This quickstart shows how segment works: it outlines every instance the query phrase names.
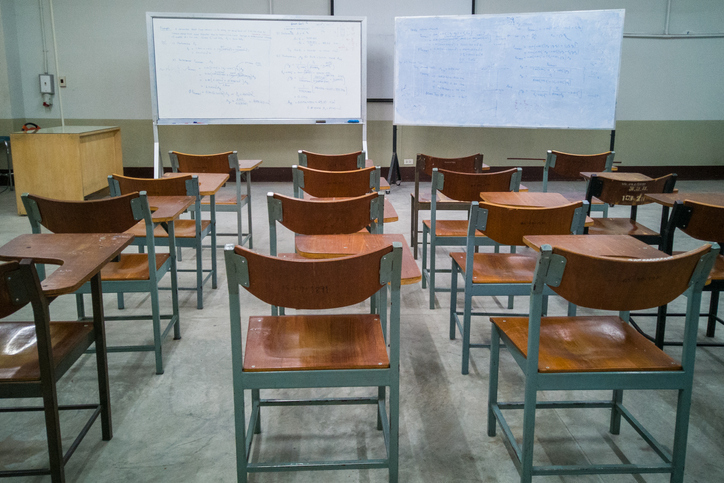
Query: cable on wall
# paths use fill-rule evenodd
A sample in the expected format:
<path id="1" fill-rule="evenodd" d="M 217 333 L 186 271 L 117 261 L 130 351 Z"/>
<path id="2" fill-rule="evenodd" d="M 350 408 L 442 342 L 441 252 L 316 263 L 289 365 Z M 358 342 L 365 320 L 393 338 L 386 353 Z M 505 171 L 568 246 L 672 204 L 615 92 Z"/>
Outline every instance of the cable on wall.
<path id="1" fill-rule="evenodd" d="M 49 0 L 51 20 L 51 28 L 52 32 L 54 53 L 55 63 L 56 75 L 59 75 L 60 70 L 59 68 L 58 51 L 56 34 L 53 5 L 53 0 Z M 65 124 L 63 106 L 61 90 L 58 88 L 58 95 L 60 118 L 61 122 L 61 126 L 64 128 Z"/>

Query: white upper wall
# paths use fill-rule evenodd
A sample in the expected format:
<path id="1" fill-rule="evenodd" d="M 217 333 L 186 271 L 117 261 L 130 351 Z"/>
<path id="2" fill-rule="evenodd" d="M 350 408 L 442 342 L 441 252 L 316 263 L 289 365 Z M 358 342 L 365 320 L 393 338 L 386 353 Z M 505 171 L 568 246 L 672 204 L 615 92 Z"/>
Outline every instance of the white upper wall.
<path id="1" fill-rule="evenodd" d="M 69 119 L 151 119 L 151 102 L 145 13 L 149 11 L 266 14 L 272 4 L 274 14 L 323 15 L 329 14 L 329 0 L 179 0 L 53 0 L 61 75 L 67 78 L 68 87 L 62 90 L 65 117 Z M 724 72 L 724 38 L 704 39 L 648 39 L 624 38 L 617 116 L 618 120 L 724 120 L 724 91 L 720 87 Z M 37 76 L 44 70 L 38 2 L 29 0 L 0 0 L 0 118 L 58 119 L 58 95 L 52 109 L 42 108 Z M 626 8 L 625 33 L 663 34 L 666 22 L 667 0 L 478 0 L 477 13 L 514 13 L 518 12 L 620 8 Z M 724 29 L 724 0 L 671 0 L 669 34 L 723 33 Z M 55 74 L 55 66 L 48 0 L 41 0 L 45 4 L 47 45 L 49 52 L 49 72 Z M 370 119 L 391 120 L 391 108 L 370 110 Z M 410 0 L 388 0 L 390 15 L 399 14 L 399 4 L 411 5 Z M 444 4 L 444 0 L 417 0 L 423 6 Z M 348 0 L 336 0 L 340 8 Z M 354 0 L 361 5 L 365 0 Z M 5 101 L 9 97 L 10 109 Z"/>

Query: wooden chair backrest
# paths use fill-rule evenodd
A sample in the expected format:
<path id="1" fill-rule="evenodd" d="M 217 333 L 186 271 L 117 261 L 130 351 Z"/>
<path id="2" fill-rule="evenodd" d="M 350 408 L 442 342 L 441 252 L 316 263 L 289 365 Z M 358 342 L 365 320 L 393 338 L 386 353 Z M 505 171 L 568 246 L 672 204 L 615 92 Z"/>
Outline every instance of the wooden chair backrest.
<path id="1" fill-rule="evenodd" d="M 688 235 L 699 240 L 714 242 L 724 245 L 724 207 L 695 202 L 687 200 L 682 204 L 688 213 L 688 220 L 684 223 L 677 226 Z"/>
<path id="2" fill-rule="evenodd" d="M 524 245 L 523 237 L 533 235 L 562 235 L 571 234 L 576 210 L 583 207 L 583 202 L 576 202 L 552 208 L 538 207 L 522 207 L 480 202 L 479 207 L 488 211 L 486 227 L 480 230 L 492 240 L 503 245 L 520 246 Z"/>
<path id="3" fill-rule="evenodd" d="M 610 151 L 602 153 L 586 155 L 565 153 L 560 151 L 550 150 L 548 156 L 554 156 L 555 161 L 550 164 L 549 169 L 565 179 L 581 179 L 580 172 L 600 172 L 607 171 L 607 161 L 612 152 Z"/>
<path id="4" fill-rule="evenodd" d="M 121 196 L 89 201 L 68 201 L 51 199 L 29 194 L 27 198 L 36 204 L 40 223 L 51 232 L 56 233 L 122 233 L 132 227 L 139 222 L 134 215 L 131 200 L 139 197 L 139 192 L 133 192 Z"/>
<path id="5" fill-rule="evenodd" d="M 520 184 L 520 179 L 517 180 L 516 186 L 511 186 L 511 180 L 519 173 L 519 168 L 513 168 L 508 170 L 491 173 L 467 173 L 451 171 L 439 169 L 439 173 L 443 174 L 444 178 L 443 188 L 440 191 L 446 196 L 454 200 L 471 202 L 480 200 L 480 192 L 517 191 Z"/>
<path id="6" fill-rule="evenodd" d="M 148 196 L 186 196 L 187 192 L 186 181 L 191 180 L 192 175 L 170 177 L 168 178 L 136 178 L 113 174 L 112 178 L 118 182 L 121 194 L 125 194 L 137 191 L 146 191 Z"/>
<path id="7" fill-rule="evenodd" d="M 349 234 L 358 232 L 371 224 L 371 202 L 381 196 L 376 193 L 372 193 L 359 197 L 340 200 L 306 200 L 289 197 L 274 193 L 273 198 L 281 202 L 282 215 L 280 223 L 294 233 L 306 235 Z"/>
<path id="8" fill-rule="evenodd" d="M 652 203 L 644 197 L 647 194 L 660 193 L 669 193 L 673 191 L 676 179 L 676 174 L 670 174 L 648 181 L 623 181 L 602 176 L 593 176 L 589 183 L 587 195 L 589 202 L 593 196 L 597 197 L 604 202 L 613 205 L 626 205 L 635 206 Z"/>
<path id="9" fill-rule="evenodd" d="M 463 157 L 449 158 L 435 157 L 423 154 L 417 154 L 416 167 L 416 180 L 420 173 L 424 173 L 431 178 L 433 168 L 435 168 L 465 173 L 482 173 L 483 161 L 483 154 L 478 153 L 473 155 Z"/>
<path id="10" fill-rule="evenodd" d="M 328 171 L 350 171 L 358 169 L 365 165 L 360 163 L 360 156 L 363 156 L 363 151 L 359 151 L 343 154 L 323 154 L 315 153 L 303 150 L 299 150 L 299 165 L 308 167 L 314 169 Z"/>
<path id="11" fill-rule="evenodd" d="M 302 166 L 295 167 L 303 175 L 303 183 L 302 190 L 314 197 L 324 198 L 337 197 L 356 197 L 364 195 L 371 192 L 371 175 L 376 169 L 376 167 L 371 167 L 346 171 L 328 171 L 315 169 Z"/>
<path id="12" fill-rule="evenodd" d="M 701 257 L 710 251 L 712 245 L 705 245 L 697 249 L 674 256 L 661 259 L 628 259 L 590 256 L 553 247 L 553 254 L 563 256 L 566 260 L 564 272 L 559 286 L 550 288 L 565 299 L 579 306 L 600 310 L 623 311 L 639 310 L 666 305 L 687 290 L 690 280 Z"/>
<path id="13" fill-rule="evenodd" d="M 347 306 L 359 303 L 371 297 L 385 285 L 380 282 L 380 272 L 381 258 L 392 251 L 392 246 L 385 247 L 377 251 L 355 256 L 333 259 L 290 260 L 267 256 L 236 246 L 233 252 L 246 258 L 248 270 L 248 291 L 261 300 L 272 305 L 300 309 L 327 309 Z"/>
<path id="14" fill-rule="evenodd" d="M 170 150 L 169 155 L 171 159 L 172 168 L 177 163 L 178 172 L 187 173 L 211 173 L 230 174 L 233 170 L 233 162 L 230 158 L 236 159 L 236 166 L 238 167 L 237 151 L 232 151 L 215 154 L 202 155 L 188 154 Z"/>

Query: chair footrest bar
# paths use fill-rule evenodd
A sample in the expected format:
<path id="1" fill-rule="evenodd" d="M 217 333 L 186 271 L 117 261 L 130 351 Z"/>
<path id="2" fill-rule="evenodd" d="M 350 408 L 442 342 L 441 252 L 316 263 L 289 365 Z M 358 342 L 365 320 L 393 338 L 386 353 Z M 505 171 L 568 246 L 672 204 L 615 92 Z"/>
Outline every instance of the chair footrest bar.
<path id="1" fill-rule="evenodd" d="M 104 320 L 107 321 L 142 320 L 152 320 L 154 316 L 150 315 L 140 315 L 118 316 L 110 316 L 104 315 Z M 169 314 L 165 315 L 160 315 L 160 320 L 169 320 L 175 317 L 173 314 Z M 78 319 L 78 321 L 87 322 L 92 322 L 94 318 L 90 317 L 82 317 Z"/>
<path id="2" fill-rule="evenodd" d="M 39 476 L 44 475 L 50 475 L 50 468 L 40 469 L 16 470 L 6 470 L 0 471 L 0 478 L 15 477 Z"/>
<path id="3" fill-rule="evenodd" d="M 155 347 L 152 345 L 131 345 L 127 346 L 111 346 L 107 347 L 107 352 L 139 352 L 154 351 Z M 95 349 L 88 349 L 87 353 L 95 353 Z"/>
<path id="4" fill-rule="evenodd" d="M 613 408 L 613 403 L 609 400 L 592 400 L 590 401 L 540 401 L 536 403 L 536 409 L 549 409 L 594 408 Z M 524 409 L 524 403 L 522 402 L 517 402 L 497 403 L 501 410 L 518 409 Z"/>
<path id="5" fill-rule="evenodd" d="M 468 347 L 473 348 L 479 348 L 490 349 L 490 343 L 476 343 L 474 344 L 472 343 L 468 345 Z M 501 348 L 506 348 L 506 344 L 502 343 L 498 346 Z"/>
<path id="6" fill-rule="evenodd" d="M 291 399 L 287 400 L 277 399 L 261 399 L 259 402 L 260 406 L 297 406 L 302 405 L 306 406 L 325 405 L 373 405 L 378 404 L 378 397 L 355 397 L 353 398 L 329 398 L 307 399 Z"/>
<path id="7" fill-rule="evenodd" d="M 67 464 L 70 458 L 73 454 L 79 445 L 90 429 L 93 424 L 101 413 L 101 406 L 99 405 L 90 417 L 65 454 L 63 458 L 64 465 Z"/>
<path id="8" fill-rule="evenodd" d="M 34 406 L 32 407 L 12 407 L 0 408 L 0 412 L 24 412 L 39 411 L 43 411 L 46 409 L 41 406 Z M 77 410 L 96 409 L 100 407 L 99 404 L 79 404 L 75 405 L 59 405 L 58 408 L 60 410 Z"/>
<path id="9" fill-rule="evenodd" d="M 654 465 L 614 464 L 612 465 L 595 465 L 591 466 L 577 465 L 543 466 L 533 466 L 532 474 L 537 476 L 546 475 L 574 475 L 597 474 L 639 474 L 662 473 L 673 473 L 673 468 L 669 465 Z"/>
<path id="10" fill-rule="evenodd" d="M 304 470 L 311 471 L 323 470 L 358 469 L 363 469 L 388 468 L 389 464 L 387 459 L 372 459 L 370 460 L 350 460 L 328 461 L 302 462 L 297 463 L 293 462 L 269 463 L 249 463 L 247 466 L 247 472 L 266 472 L 289 471 L 300 471 Z"/>

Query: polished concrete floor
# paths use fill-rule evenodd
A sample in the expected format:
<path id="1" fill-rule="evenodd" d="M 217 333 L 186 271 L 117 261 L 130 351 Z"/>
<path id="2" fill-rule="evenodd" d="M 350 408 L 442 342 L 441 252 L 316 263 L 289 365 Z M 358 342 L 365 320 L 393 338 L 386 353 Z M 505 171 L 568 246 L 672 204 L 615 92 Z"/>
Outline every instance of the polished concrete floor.
<path id="1" fill-rule="evenodd" d="M 181 293 L 182 341 L 167 339 L 164 345 L 165 374 L 155 375 L 153 353 L 109 354 L 114 438 L 109 442 L 101 441 L 99 424 L 95 424 L 66 467 L 69 482 L 150 481 L 229 482 L 235 480 L 235 459 L 228 301 L 223 257 L 219 250 L 219 288 L 206 290 L 203 310 L 197 310 L 192 292 Z M 400 482 L 511 482 L 518 476 L 502 438 L 486 436 L 486 410 L 489 354 L 486 349 L 472 349 L 470 375 L 461 375 L 461 341 L 448 339 L 448 294 L 439 295 L 436 310 L 428 310 L 428 295 L 419 284 L 402 287 L 401 354 Z M 384 445 L 371 407 L 344 406 L 285 409 L 271 408 L 263 412 L 262 433 L 253 449 L 253 458 L 272 460 L 375 457 L 383 455 Z M 536 423 L 536 465 L 551 462 L 562 464 L 636 462 L 655 462 L 658 458 L 627 424 L 619 436 L 609 434 L 606 410 L 541 410 Z M 724 482 L 724 348 L 698 348 L 686 471 L 687 482 Z M 40 413 L 0 413 L 0 470 L 45 466 L 47 461 L 43 419 Z M 672 440 L 676 393 L 669 391 L 629 391 L 624 398 L 634 414 L 668 447 Z M 253 474 L 249 481 L 375 482 L 388 480 L 385 470 Z M 89 401 L 96 397 L 94 358 L 86 355 L 64 377 L 59 385 L 60 403 Z M 291 184 L 253 183 L 255 249 L 269 253 L 265 192 L 274 191 L 292 195 Z M 14 192 L 0 193 L 0 244 L 31 230 L 27 218 L 16 216 Z M 108 322 L 108 343 L 150 342 L 150 322 Z M 401 219 L 385 226 L 385 232 L 409 234 L 410 207 L 409 194 L 414 186 L 409 182 L 393 188 L 389 196 Z M 510 355 L 501 356 L 501 400 L 522 399 L 522 376 Z M 543 477 L 535 481 L 668 482 L 665 475 L 635 475 L 631 476 Z M 66 449 L 86 416 L 72 411 L 61 414 Z M 50 308 L 54 319 L 74 319 L 74 297 L 66 296 L 54 301 Z M 639 220 L 652 227 L 659 226 L 660 206 L 650 205 L 639 208 Z M 722 182 L 679 182 L 679 190 L 723 191 Z M 149 296 L 127 296 L 127 314 L 149 310 Z M 267 314 L 269 308 L 242 291 L 245 314 Z M 490 330 L 488 319 L 476 318 L 473 328 L 473 341 L 488 341 Z M 500 310 L 504 300 L 476 300 L 476 309 Z M 669 339 L 681 334 L 681 319 L 669 320 Z M 552 190 L 583 189 L 582 183 L 552 183 Z M 220 215 L 220 231 L 228 231 L 234 224 L 231 214 Z M 679 234 L 676 248 L 692 248 L 699 243 Z M 606 394 L 571 393 L 562 396 L 574 398 L 606 398 Z M 293 250 L 291 234 L 282 233 L 281 250 Z M 449 267 L 448 249 L 438 252 L 438 266 Z M 182 266 L 194 267 L 194 253 L 186 248 Z M 117 314 L 113 297 L 105 297 L 106 314 Z M 553 298 L 550 313 L 565 313 L 563 304 Z M 516 299 L 516 310 L 527 310 L 527 297 Z M 303 394 L 347 394 L 343 391 L 299 391 Z M 513 429 L 520 438 L 521 418 L 512 417 Z M 170 308 L 170 294 L 162 293 L 162 305 Z M 46 477 L 12 480 L 32 482 L 49 481 Z M 542 392 L 541 399 L 551 399 L 562 394 Z M 626 216 L 626 209 L 614 208 L 610 214 Z M 28 320 L 31 314 L 25 309 L 17 316 Z M 715 338 L 724 343 L 724 327 Z M 540 189 L 540 183 L 527 183 L 532 190 Z M 676 358 L 681 350 L 666 348 Z M 210 250 L 204 251 L 205 263 L 210 259 Z M 653 321 L 642 321 L 651 330 Z"/>

